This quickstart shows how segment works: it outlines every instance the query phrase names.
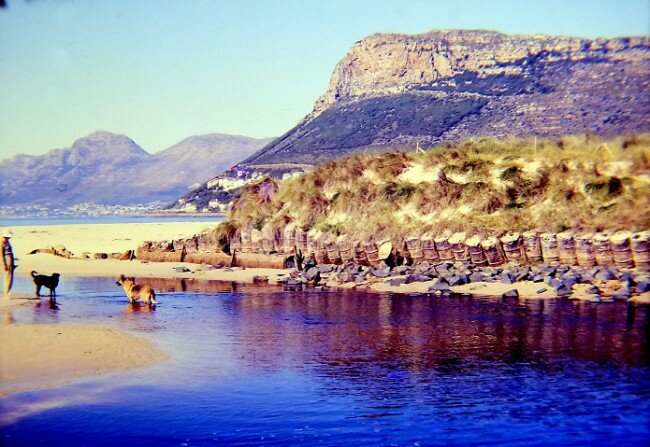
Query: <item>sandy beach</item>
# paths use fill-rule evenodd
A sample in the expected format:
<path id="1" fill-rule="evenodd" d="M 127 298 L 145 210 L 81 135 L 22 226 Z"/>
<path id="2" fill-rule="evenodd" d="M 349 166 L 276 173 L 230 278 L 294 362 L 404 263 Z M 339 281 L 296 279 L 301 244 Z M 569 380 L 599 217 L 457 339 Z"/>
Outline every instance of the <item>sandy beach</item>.
<path id="1" fill-rule="evenodd" d="M 38 324 L 13 324 L 12 310 L 35 300 L 35 296 L 26 291 L 14 291 L 9 299 L 0 296 L 0 310 L 4 314 L 0 326 L 0 396 L 22 391 L 55 387 L 75 381 L 146 366 L 165 359 L 166 354 L 158 350 L 147 340 L 118 329 L 84 325 Z M 136 248 L 146 240 L 169 240 L 191 236 L 215 224 L 211 222 L 190 221 L 182 222 L 33 226 L 20 226 L 12 228 L 14 235 L 11 240 L 18 267 L 15 275 L 26 276 L 33 270 L 43 274 L 60 273 L 62 282 L 69 277 L 129 275 L 139 277 L 178 278 L 196 278 L 244 282 L 252 282 L 255 275 L 268 276 L 273 283 L 284 272 L 267 269 L 238 269 L 230 272 L 217 270 L 199 271 L 195 264 L 167 263 L 146 263 L 135 260 L 131 261 L 83 259 L 68 259 L 48 254 L 28 254 L 35 249 L 62 246 L 75 254 L 102 252 L 121 252 Z M 173 267 L 187 266 L 191 272 L 179 273 Z"/>
<path id="2" fill-rule="evenodd" d="M 175 222 L 173 223 L 144 223 L 34 226 L 14 227 L 12 242 L 19 267 L 16 271 L 16 275 L 29 275 L 32 270 L 47 274 L 57 272 L 62 275 L 62 281 L 69 276 L 117 276 L 121 274 L 138 277 L 173 278 L 184 278 L 244 282 L 252 282 L 255 276 L 267 276 L 271 284 L 277 283 L 278 279 L 288 274 L 290 270 L 261 269 L 263 268 L 203 270 L 197 264 L 168 262 L 164 263 L 133 261 L 82 259 L 68 259 L 47 254 L 29 254 L 32 250 L 62 245 L 76 255 L 86 252 L 121 252 L 136 248 L 146 240 L 169 240 L 191 236 L 209 227 L 215 223 L 203 222 Z M 398 287 L 382 282 L 369 285 L 369 289 L 379 292 L 410 293 L 425 293 L 430 284 L 424 283 L 406 284 Z M 539 295 L 530 290 L 532 286 L 521 283 L 517 285 L 522 295 L 551 298 L 550 292 Z M 479 293 L 499 295 L 503 293 L 500 283 L 482 286 Z M 468 289 L 476 284 L 458 287 L 458 291 L 464 293 L 473 293 Z M 185 267 L 188 272 L 177 272 L 177 267 Z M 341 288 L 349 288 L 353 284 L 343 284 Z M 340 286 L 331 281 L 330 286 Z"/>
<path id="3" fill-rule="evenodd" d="M 17 392 L 56 387 L 81 379 L 87 379 L 111 373 L 147 366 L 167 358 L 166 354 L 157 349 L 147 340 L 130 334 L 119 329 L 84 325 L 46 324 L 15 324 L 12 311 L 21 306 L 34 302 L 35 298 L 29 294 L 13 292 L 10 300 L 0 296 L 0 310 L 2 317 L 0 324 L 0 397 Z"/>
<path id="4" fill-rule="evenodd" d="M 214 222 L 185 222 L 145 223 L 33 226 L 16 227 L 12 229 L 14 235 L 11 241 L 18 264 L 16 275 L 29 275 L 31 271 L 47 274 L 57 272 L 61 274 L 63 282 L 66 276 L 117 276 L 121 274 L 138 277 L 179 278 L 189 278 L 245 282 L 252 282 L 254 276 L 267 275 L 272 283 L 285 272 L 271 269 L 237 269 L 233 271 L 215 270 L 200 270 L 196 264 L 184 263 L 161 263 L 134 261 L 83 259 L 68 259 L 47 254 L 28 254 L 35 249 L 62 246 L 75 254 L 103 252 L 123 252 L 131 249 L 135 249 L 145 241 L 170 240 L 191 236 L 215 225 Z M 173 268 L 185 266 L 190 272 L 179 273 Z"/>
<path id="5" fill-rule="evenodd" d="M 193 235 L 216 225 L 213 221 L 188 221 L 186 222 L 153 222 L 131 223 L 85 224 L 26 226 L 17 226 L 12 228 L 14 235 L 11 241 L 16 257 L 20 258 L 21 262 L 28 261 L 26 254 L 35 249 L 59 246 L 63 246 L 73 253 L 78 256 L 85 252 L 93 253 L 98 252 L 123 252 L 130 249 L 134 249 L 145 241 L 177 239 Z M 25 266 L 19 262 L 20 267 Z"/>
<path id="6" fill-rule="evenodd" d="M 158 350 L 147 340 L 118 329 L 84 325 L 40 324 L 13 324 L 12 310 L 34 300 L 34 295 L 22 291 L 14 291 L 9 299 L 0 296 L 0 310 L 3 314 L 0 330 L 0 396 L 22 391 L 54 387 L 79 380 L 146 366 L 165 359 L 166 354 Z M 16 275 L 28 275 L 33 270 L 46 274 L 57 272 L 62 273 L 62 282 L 68 276 L 116 276 L 121 273 L 132 275 L 170 277 L 174 271 L 168 266 L 124 261 L 67 259 L 45 254 L 28 255 L 34 249 L 63 245 L 76 255 L 86 252 L 117 252 L 135 248 L 145 240 L 170 239 L 192 235 L 208 227 L 212 223 L 192 221 L 180 223 L 145 223 L 35 226 L 20 226 L 12 228 L 14 235 L 11 241 L 18 266 Z"/>
<path id="7" fill-rule="evenodd" d="M 143 367 L 165 359 L 167 355 L 158 350 L 147 340 L 116 329 L 84 325 L 50 324 L 8 324 L 4 323 L 0 327 L 0 396 L 22 391 L 59 386 L 79 379 L 97 377 L 108 373 Z"/>

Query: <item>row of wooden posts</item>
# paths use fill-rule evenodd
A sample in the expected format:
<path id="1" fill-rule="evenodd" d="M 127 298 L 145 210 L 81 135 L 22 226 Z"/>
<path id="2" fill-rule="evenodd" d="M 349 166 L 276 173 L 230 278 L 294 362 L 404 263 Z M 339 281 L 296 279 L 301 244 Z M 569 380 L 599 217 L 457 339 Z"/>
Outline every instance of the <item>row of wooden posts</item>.
<path id="1" fill-rule="evenodd" d="M 376 266 L 391 253 L 397 252 L 413 262 L 467 261 L 480 266 L 498 266 L 510 261 L 521 263 L 536 263 L 576 265 L 584 267 L 605 266 L 615 266 L 619 268 L 635 268 L 646 271 L 650 269 L 650 232 L 644 231 L 634 233 L 625 231 L 576 234 L 570 231 L 558 233 L 540 233 L 533 231 L 521 233 L 511 232 L 499 238 L 493 237 L 483 238 L 476 235 L 468 238 L 464 232 L 438 236 L 428 235 L 418 237 L 410 236 L 395 244 L 389 240 L 356 240 L 346 235 L 314 234 L 292 226 L 279 230 L 242 229 L 230 241 L 231 252 L 290 255 L 299 250 L 308 257 L 313 255 L 319 264 L 342 264 L 353 263 Z"/>

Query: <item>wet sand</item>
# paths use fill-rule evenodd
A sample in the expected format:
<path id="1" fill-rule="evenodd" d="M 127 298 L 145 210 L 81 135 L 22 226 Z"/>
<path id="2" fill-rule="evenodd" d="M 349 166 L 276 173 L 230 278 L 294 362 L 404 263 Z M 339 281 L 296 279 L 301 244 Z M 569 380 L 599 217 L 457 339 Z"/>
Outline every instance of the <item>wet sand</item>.
<path id="1" fill-rule="evenodd" d="M 97 377 L 109 373 L 147 366 L 167 358 L 165 354 L 156 349 L 149 341 L 116 329 L 91 326 L 56 324 L 5 324 L 0 325 L 0 396 L 22 391 L 55 387 L 77 380 Z"/>
<path id="2" fill-rule="evenodd" d="M 33 270 L 43 274 L 60 273 L 63 281 L 68 276 L 117 276 L 121 274 L 138 277 L 181 278 L 191 278 L 243 282 L 252 282 L 254 276 L 268 276 L 272 284 L 286 271 L 269 269 L 200 270 L 198 265 L 187 263 L 164 263 L 144 262 L 137 260 L 130 261 L 85 259 L 69 259 L 42 253 L 30 255 L 31 251 L 41 248 L 62 246 L 78 256 L 85 252 L 92 253 L 103 252 L 108 253 L 125 251 L 135 249 L 145 241 L 152 240 L 171 240 L 191 236 L 216 225 L 214 222 L 183 222 L 67 225 L 13 227 L 14 236 L 11 241 L 18 264 L 16 275 L 29 275 Z M 178 273 L 173 267 L 186 267 L 190 272 Z"/>
<path id="3" fill-rule="evenodd" d="M 515 289 L 518 291 L 520 297 L 529 298 L 544 299 L 555 298 L 555 293 L 550 289 L 538 294 L 539 289 L 544 288 L 543 284 L 527 281 L 523 281 L 512 284 L 497 283 L 475 282 L 458 286 L 453 286 L 452 290 L 457 293 L 470 294 L 477 294 L 491 296 L 500 296 L 507 291 Z M 380 283 L 370 286 L 372 290 L 384 292 L 415 293 L 429 293 L 428 288 L 436 281 L 432 281 L 426 282 L 418 282 L 396 286 L 392 286 L 386 283 Z"/>
<path id="4" fill-rule="evenodd" d="M 11 310 L 36 298 L 31 293 L 12 292 L 10 300 L 0 295 L 0 307 L 3 317 L 0 327 L 0 396 L 20 391 L 55 387 L 81 379 L 89 379 L 107 374 L 146 366 L 165 359 L 166 354 L 158 350 L 147 340 L 117 329 L 86 325 L 36 324 L 13 324 Z M 144 270 L 122 268 L 118 261 L 99 261 L 67 259 L 44 254 L 28 255 L 31 250 L 62 245 L 77 255 L 86 252 L 121 252 L 136 247 L 144 241 L 152 239 L 170 239 L 192 235 L 214 224 L 194 221 L 179 224 L 174 222 L 147 223 L 33 226 L 21 226 L 12 228 L 14 235 L 11 240 L 18 267 L 15 275 L 29 275 L 32 270 L 47 274 L 58 272 L 62 274 L 62 281 L 68 276 L 116 276 L 120 273 L 155 275 L 155 270 L 144 264 L 136 263 Z"/>

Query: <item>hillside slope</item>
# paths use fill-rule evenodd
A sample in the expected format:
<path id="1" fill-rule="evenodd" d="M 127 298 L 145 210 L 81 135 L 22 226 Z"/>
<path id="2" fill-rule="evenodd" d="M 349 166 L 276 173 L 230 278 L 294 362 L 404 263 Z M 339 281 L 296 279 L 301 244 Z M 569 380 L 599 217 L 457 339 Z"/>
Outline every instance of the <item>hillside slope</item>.
<path id="1" fill-rule="evenodd" d="M 230 228 L 283 228 L 290 223 L 308 231 L 366 238 L 372 236 L 398 239 L 407 235 L 440 234 L 446 231 L 463 231 L 469 234 L 493 235 L 526 230 L 559 231 L 570 228 L 576 231 L 617 230 L 646 230 L 650 225 L 650 133 L 604 141 L 592 136 L 580 137 L 564 137 L 558 140 L 499 140 L 491 138 L 473 139 L 458 143 L 441 145 L 422 153 L 358 154 L 334 160 L 302 175 L 281 181 L 268 178 L 248 186 L 234 203 L 229 219 Z"/>
<path id="2" fill-rule="evenodd" d="M 250 166 L 286 163 L 314 164 L 360 150 L 373 151 L 393 147 L 429 146 L 444 141 L 457 141 L 476 136 L 532 136 L 553 137 L 590 132 L 603 137 L 650 130 L 650 39 L 646 37 L 630 37 L 594 40 L 564 37 L 506 35 L 498 32 L 453 30 L 431 32 L 419 35 L 375 34 L 355 44 L 335 68 L 327 91 L 316 103 L 312 112 L 295 127 L 243 162 Z"/>

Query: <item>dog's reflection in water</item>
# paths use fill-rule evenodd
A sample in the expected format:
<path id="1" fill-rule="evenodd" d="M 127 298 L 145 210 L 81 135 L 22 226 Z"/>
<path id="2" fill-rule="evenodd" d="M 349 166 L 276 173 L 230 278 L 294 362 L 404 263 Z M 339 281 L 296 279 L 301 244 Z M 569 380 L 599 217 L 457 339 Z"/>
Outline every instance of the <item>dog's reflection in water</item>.
<path id="1" fill-rule="evenodd" d="M 52 298 L 45 301 L 40 300 L 35 304 L 36 309 L 42 309 L 46 308 L 46 306 L 51 310 L 58 310 L 60 309 L 57 301 L 53 298 Z"/>
<path id="2" fill-rule="evenodd" d="M 154 312 L 156 307 L 155 305 L 151 305 L 145 304 L 138 302 L 131 302 L 126 305 L 124 310 L 124 314 L 148 313 Z"/>
<path id="3" fill-rule="evenodd" d="M 3 323 L 6 324 L 6 325 L 15 323 L 16 321 L 12 312 L 10 311 L 6 311 L 3 315 Z"/>

